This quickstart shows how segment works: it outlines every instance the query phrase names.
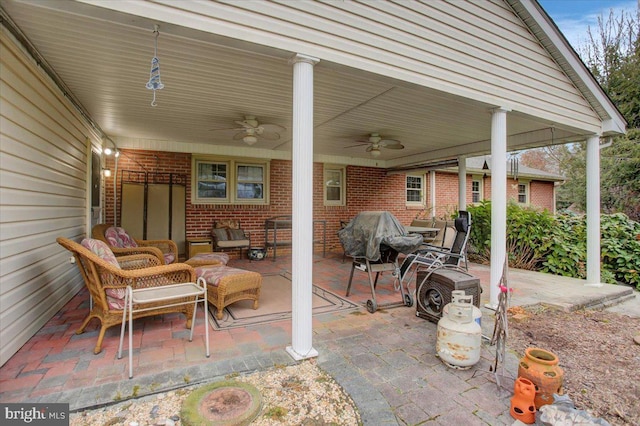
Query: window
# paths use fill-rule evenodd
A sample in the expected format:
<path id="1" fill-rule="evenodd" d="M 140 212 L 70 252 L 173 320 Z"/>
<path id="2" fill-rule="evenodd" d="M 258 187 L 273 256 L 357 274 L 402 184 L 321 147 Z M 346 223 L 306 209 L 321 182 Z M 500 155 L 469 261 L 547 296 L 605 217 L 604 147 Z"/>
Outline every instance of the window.
<path id="1" fill-rule="evenodd" d="M 406 205 L 423 205 L 424 195 L 424 176 L 406 175 Z"/>
<path id="2" fill-rule="evenodd" d="M 518 184 L 518 203 L 527 204 L 528 202 L 528 192 L 529 194 L 528 188 L 529 188 L 528 184 L 523 183 L 519 183 L 521 184 Z"/>
<path id="3" fill-rule="evenodd" d="M 483 199 L 482 194 L 482 182 L 479 180 L 472 180 L 471 194 L 472 196 L 472 203 L 478 203 Z"/>
<path id="4" fill-rule="evenodd" d="M 345 179 L 346 171 L 345 167 L 328 165 L 324 165 L 324 205 L 331 206 L 341 206 L 345 205 Z"/>
<path id="5" fill-rule="evenodd" d="M 256 165 L 245 165 L 241 164 L 237 166 L 237 199 L 263 199 L 264 189 L 264 166 Z"/>
<path id="6" fill-rule="evenodd" d="M 232 159 L 209 157 L 194 157 L 192 165 L 193 172 L 192 183 L 192 188 L 195 188 L 192 195 L 192 204 L 268 204 L 268 185 L 269 163 L 258 161 L 243 161 Z"/>

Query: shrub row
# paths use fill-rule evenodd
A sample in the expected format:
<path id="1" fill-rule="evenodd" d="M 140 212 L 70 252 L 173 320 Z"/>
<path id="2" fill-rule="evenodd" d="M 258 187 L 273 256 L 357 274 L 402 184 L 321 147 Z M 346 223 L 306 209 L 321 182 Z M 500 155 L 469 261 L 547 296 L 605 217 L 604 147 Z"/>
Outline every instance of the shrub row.
<path id="1" fill-rule="evenodd" d="M 541 211 L 511 203 L 507 206 L 507 251 L 510 267 L 545 272 L 569 277 L 586 278 L 586 219 L 584 215 L 561 214 L 555 216 L 546 211 Z M 640 223 L 631 220 L 621 213 L 601 215 L 601 281 L 609 283 L 622 283 L 634 286 L 640 290 Z M 490 200 L 468 207 L 472 217 L 472 224 L 469 245 L 469 256 L 473 261 L 488 262 L 490 257 L 491 207 Z"/>

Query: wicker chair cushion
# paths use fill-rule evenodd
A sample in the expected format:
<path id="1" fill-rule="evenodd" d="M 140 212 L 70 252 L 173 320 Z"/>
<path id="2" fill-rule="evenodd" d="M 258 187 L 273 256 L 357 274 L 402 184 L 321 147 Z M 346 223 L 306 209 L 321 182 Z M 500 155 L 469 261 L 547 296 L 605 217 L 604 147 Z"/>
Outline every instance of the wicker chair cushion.
<path id="1" fill-rule="evenodd" d="M 86 239 L 86 238 L 81 241 L 81 245 L 86 248 L 99 257 L 103 260 L 119 268 L 120 268 L 119 264 L 116 257 L 111 250 L 107 244 L 102 241 L 95 239 Z"/>
<path id="2" fill-rule="evenodd" d="M 222 278 L 227 277 L 232 275 L 245 274 L 248 272 L 245 270 L 239 269 L 226 266 L 203 266 L 201 267 L 196 267 L 195 270 L 196 275 L 198 278 L 202 277 L 208 284 L 214 286 L 218 286 Z"/>
<path id="3" fill-rule="evenodd" d="M 120 248 L 129 248 L 138 246 L 135 240 L 127 234 L 127 233 L 123 228 L 119 227 L 109 227 L 105 232 L 105 237 L 109 242 L 112 246 Z"/>
<path id="4" fill-rule="evenodd" d="M 211 264 L 215 264 L 219 263 L 226 266 L 229 260 L 229 254 L 222 252 L 205 252 L 203 253 L 198 253 L 189 259 L 186 263 L 192 262 L 192 266 L 199 263 L 203 265 L 208 261 L 212 262 Z"/>
<path id="5" fill-rule="evenodd" d="M 244 231 L 239 229 L 229 229 L 228 231 L 230 239 L 235 241 L 238 240 L 242 240 L 246 239 L 246 237 Z"/>
<path id="6" fill-rule="evenodd" d="M 175 256 L 174 254 L 170 252 L 171 253 L 164 253 L 163 255 L 166 264 L 171 264 L 175 260 Z"/>
<path id="7" fill-rule="evenodd" d="M 89 250 L 105 261 L 119 268 L 120 267 L 116 257 L 108 246 L 102 241 L 95 239 L 83 239 L 81 245 Z M 120 310 L 124 308 L 124 301 L 126 290 L 125 288 L 107 288 L 105 292 L 109 306 L 112 309 Z M 108 277 L 102 277 L 107 282 Z"/>
<path id="8" fill-rule="evenodd" d="M 227 241 L 228 239 L 227 229 L 225 228 L 221 228 L 219 229 L 213 229 L 212 232 L 212 236 L 214 236 L 215 237 L 217 241 Z"/>

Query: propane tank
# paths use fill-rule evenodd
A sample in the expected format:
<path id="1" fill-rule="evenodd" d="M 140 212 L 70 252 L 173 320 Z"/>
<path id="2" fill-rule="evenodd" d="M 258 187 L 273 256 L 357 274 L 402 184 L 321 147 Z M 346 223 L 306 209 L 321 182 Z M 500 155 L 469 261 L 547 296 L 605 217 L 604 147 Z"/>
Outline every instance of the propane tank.
<path id="1" fill-rule="evenodd" d="M 474 305 L 472 299 L 473 313 L 473 320 L 481 326 L 482 312 L 479 308 Z M 466 296 L 465 290 L 455 290 L 451 292 L 452 303 L 457 303 L 458 297 L 462 296 Z M 449 303 L 443 309 L 443 316 L 447 315 L 448 311 Z M 472 298 L 474 296 L 468 296 Z"/>
<path id="2" fill-rule="evenodd" d="M 447 314 L 440 319 L 437 326 L 437 330 L 436 353 L 445 364 L 452 368 L 467 369 L 476 364 L 480 358 L 482 331 L 480 325 L 473 319 L 473 311 L 472 296 L 466 296 L 458 295 L 455 303 L 453 302 L 447 305 Z"/>

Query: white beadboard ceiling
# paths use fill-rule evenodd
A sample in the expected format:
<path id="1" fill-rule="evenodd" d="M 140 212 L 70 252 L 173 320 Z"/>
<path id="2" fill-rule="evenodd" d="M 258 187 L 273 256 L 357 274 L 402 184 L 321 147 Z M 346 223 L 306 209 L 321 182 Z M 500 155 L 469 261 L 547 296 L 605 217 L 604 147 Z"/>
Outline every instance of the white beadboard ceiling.
<path id="1" fill-rule="evenodd" d="M 291 151 L 292 95 L 292 66 L 287 62 L 294 53 L 265 49 L 160 22 L 158 53 L 163 89 L 157 92 L 157 107 L 151 107 L 153 92 L 145 88 L 154 51 L 153 21 L 134 16 L 118 16 L 90 5 L 51 0 L 28 2 L 1 0 L 2 7 L 51 66 L 101 129 L 110 137 L 137 140 L 162 140 L 185 143 L 248 147 L 241 142 L 232 140 L 233 132 L 211 130 L 235 127 L 234 121 L 253 114 L 260 122 L 277 124 L 287 128 L 279 141 L 260 140 L 254 147 L 268 150 Z M 322 61 L 314 68 L 314 153 L 329 158 L 371 159 L 364 146 L 351 147 L 355 140 L 373 132 L 402 141 L 404 150 L 382 149 L 381 161 L 388 166 L 399 167 L 461 155 L 486 154 L 490 147 L 490 110 L 493 106 Z M 539 146 L 551 142 L 550 124 L 514 112 L 508 118 L 509 145 L 511 149 Z M 573 136 L 567 131 L 555 131 L 556 141 Z"/>

